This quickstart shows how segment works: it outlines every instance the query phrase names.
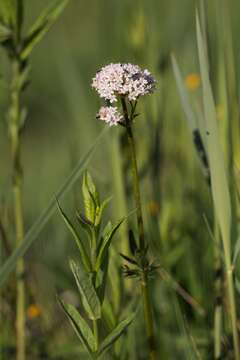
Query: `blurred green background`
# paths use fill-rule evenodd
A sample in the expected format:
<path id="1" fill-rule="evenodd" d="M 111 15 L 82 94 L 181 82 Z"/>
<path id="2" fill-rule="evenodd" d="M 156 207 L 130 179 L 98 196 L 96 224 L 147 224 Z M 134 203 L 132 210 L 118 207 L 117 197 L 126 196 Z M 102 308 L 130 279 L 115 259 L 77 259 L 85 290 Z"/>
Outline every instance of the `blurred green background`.
<path id="1" fill-rule="evenodd" d="M 162 359 L 196 359 L 188 334 L 191 327 L 204 360 L 212 357 L 210 347 L 213 303 L 213 246 L 203 215 L 212 222 L 211 197 L 185 121 L 181 107 L 170 60 L 170 54 L 175 53 L 185 77 L 199 72 L 197 57 L 195 29 L 195 11 L 200 2 L 192 0 L 131 0 L 96 0 L 80 1 L 72 0 L 59 20 L 35 51 L 31 59 L 31 82 L 23 97 L 23 101 L 29 111 L 24 131 L 22 154 L 24 169 L 24 208 L 26 229 L 31 226 L 75 165 L 91 145 L 105 126 L 94 118 L 101 103 L 91 86 L 93 76 L 102 66 L 111 62 L 132 62 L 150 70 L 158 81 L 157 91 L 140 104 L 140 116 L 136 121 L 136 135 L 140 166 L 146 228 L 154 256 L 172 275 L 205 309 L 205 315 L 201 315 L 182 299 L 168 284 L 157 277 L 154 281 L 154 301 Z M 56 304 L 55 293 L 74 288 L 68 265 L 68 258 L 75 253 L 75 246 L 57 212 L 26 255 L 27 275 L 33 293 L 28 296 L 28 305 L 35 301 L 41 307 L 41 316 L 29 321 L 29 340 L 36 351 L 36 358 L 40 358 L 38 342 L 47 350 L 49 358 L 60 359 L 77 359 L 78 342 Z M 113 194 L 110 214 L 114 221 L 127 213 L 133 206 L 129 200 L 129 175 L 125 180 L 124 175 L 128 174 L 129 162 L 124 150 L 123 129 L 114 127 L 107 132 L 91 159 L 88 167 L 103 197 Z M 5 115 L 9 98 L 9 66 L 4 53 L 0 50 L 0 202 L 11 209 L 11 167 Z M 207 17 L 211 60 L 217 70 L 218 59 L 217 47 L 225 29 L 219 26 L 219 9 L 221 1 L 212 0 L 207 3 Z M 238 0 L 229 0 L 235 55 L 239 61 L 239 24 L 240 4 Z M 81 209 L 81 182 L 80 179 L 62 204 L 69 214 L 74 214 L 76 207 Z M 142 339 L 141 326 L 135 324 L 130 337 L 131 359 L 146 359 L 144 349 L 138 350 L 135 338 Z M 26 27 L 50 1 L 26 0 Z M 201 103 L 199 87 L 189 91 L 192 101 L 197 104 Z M 126 241 L 124 228 L 115 243 L 117 249 L 124 248 Z M 10 329 L 4 336 L 4 341 L 11 346 L 14 342 Z M 10 230 L 13 222 L 10 210 L 8 220 Z M 220 100 L 216 99 L 217 105 L 221 106 Z"/>

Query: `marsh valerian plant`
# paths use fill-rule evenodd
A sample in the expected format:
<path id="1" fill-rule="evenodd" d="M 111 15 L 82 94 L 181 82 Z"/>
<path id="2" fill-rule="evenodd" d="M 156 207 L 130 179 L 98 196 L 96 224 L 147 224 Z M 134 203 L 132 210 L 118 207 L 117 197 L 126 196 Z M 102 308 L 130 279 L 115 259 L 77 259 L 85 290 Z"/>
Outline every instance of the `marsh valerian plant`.
<path id="1" fill-rule="evenodd" d="M 10 101 L 7 119 L 8 132 L 11 148 L 12 170 L 12 183 L 14 210 L 16 247 L 20 245 L 24 237 L 24 218 L 22 189 L 23 187 L 23 171 L 21 153 L 21 136 L 27 115 L 27 111 L 22 102 L 22 94 L 26 88 L 29 82 L 29 58 L 35 46 L 39 43 L 66 6 L 68 0 L 59 0 L 54 3 L 41 14 L 36 20 L 30 29 L 24 35 L 23 30 L 25 5 L 24 0 L 1 0 L 0 5 L 0 44 L 4 49 L 8 57 L 11 68 Z M 16 293 L 16 356 L 17 360 L 24 360 L 26 356 L 25 311 L 25 282 L 24 280 L 25 266 L 23 258 L 19 258 L 16 267 L 16 276 L 17 282 Z"/>
<path id="2" fill-rule="evenodd" d="M 58 298 L 60 304 L 87 352 L 92 359 L 97 359 L 104 355 L 124 332 L 134 319 L 135 312 L 130 313 L 126 318 L 118 323 L 116 327 L 103 336 L 103 331 L 104 319 L 102 310 L 105 296 L 108 277 L 108 269 L 111 244 L 115 235 L 125 218 L 113 224 L 110 221 L 103 227 L 103 217 L 104 211 L 110 200 L 109 198 L 101 202 L 97 189 L 90 175 L 87 171 L 84 176 L 82 188 L 85 213 L 77 212 L 76 217 L 82 232 L 76 230 L 76 228 L 59 205 L 60 212 L 67 226 L 75 240 L 79 251 L 80 261 L 70 260 L 70 267 L 79 291 L 82 306 L 79 312 L 73 305 L 65 303 L 61 298 Z M 83 237 L 85 232 L 86 238 Z"/>
<path id="3" fill-rule="evenodd" d="M 122 254 L 124 258 L 129 264 L 124 267 L 125 275 L 137 277 L 140 281 L 143 301 L 147 338 L 149 349 L 149 355 L 152 360 L 157 359 L 157 352 L 154 331 L 153 311 L 150 297 L 149 284 L 149 277 L 155 269 L 155 265 L 150 263 L 148 259 L 148 243 L 145 238 L 139 178 L 136 149 L 133 128 L 135 118 L 139 115 L 136 111 L 138 101 L 141 97 L 152 93 L 156 87 L 156 81 L 148 70 L 143 70 L 137 65 L 126 63 L 118 63 L 114 64 L 110 64 L 102 68 L 96 75 L 93 80 L 92 85 L 96 90 L 101 98 L 105 100 L 107 105 L 101 108 L 96 117 L 110 125 L 120 125 L 125 128 L 128 140 L 129 147 L 128 147 L 131 158 L 132 166 L 132 185 L 137 212 L 138 240 L 135 245 L 133 259 L 126 254 Z"/>

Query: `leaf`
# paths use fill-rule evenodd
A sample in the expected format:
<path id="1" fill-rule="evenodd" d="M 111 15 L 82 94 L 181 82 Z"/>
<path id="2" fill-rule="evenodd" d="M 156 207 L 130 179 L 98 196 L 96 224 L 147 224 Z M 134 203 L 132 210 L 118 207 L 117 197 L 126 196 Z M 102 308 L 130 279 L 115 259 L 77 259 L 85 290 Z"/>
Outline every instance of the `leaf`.
<path id="1" fill-rule="evenodd" d="M 84 202 L 85 214 L 86 218 L 93 223 L 95 223 L 95 220 L 96 210 L 99 205 L 99 197 L 97 191 L 90 174 L 86 171 L 83 178 L 82 190 Z"/>
<path id="2" fill-rule="evenodd" d="M 0 19 L 5 25 L 10 27 L 12 29 L 15 25 L 16 24 L 17 8 L 16 0 L 1 0 L 0 3 Z"/>
<path id="3" fill-rule="evenodd" d="M 0 24 L 0 43 L 1 43 L 9 39 L 10 37 L 11 39 L 12 34 L 12 30 L 8 27 L 1 23 Z"/>
<path id="4" fill-rule="evenodd" d="M 134 265 L 138 265 L 136 261 L 133 259 L 129 257 L 128 256 L 121 253 L 120 252 L 120 256 L 125 260 L 130 263 Z"/>
<path id="5" fill-rule="evenodd" d="M 93 224 L 87 219 L 86 219 L 84 215 L 78 212 L 77 215 L 77 219 L 79 224 L 82 228 L 87 234 L 90 242 L 93 235 L 94 228 L 94 224 Z"/>
<path id="6" fill-rule="evenodd" d="M 85 348 L 91 356 L 96 351 L 97 345 L 96 347 L 96 342 L 93 334 L 92 331 L 87 323 L 82 317 L 75 307 L 71 304 L 67 304 L 64 302 L 59 298 L 58 297 L 58 301 L 60 305 L 70 321 L 70 322 L 78 336 L 82 342 Z"/>
<path id="7" fill-rule="evenodd" d="M 184 83 L 179 67 L 175 58 L 173 54 L 171 58 L 175 78 L 179 94 L 181 99 L 181 103 L 190 129 L 193 132 L 197 127 L 197 121 L 196 116 L 191 106 L 189 96 Z"/>
<path id="8" fill-rule="evenodd" d="M 92 282 L 92 278 L 91 274 L 87 274 L 81 275 L 80 273 L 80 269 L 75 263 L 72 259 L 70 262 L 70 266 L 72 271 L 79 290 L 84 308 L 88 315 L 89 319 L 94 320 L 99 319 L 101 316 L 101 305 L 98 297 Z"/>
<path id="9" fill-rule="evenodd" d="M 95 226 L 99 226 L 101 223 L 102 218 L 103 214 L 104 211 L 107 206 L 111 200 L 112 198 L 112 196 L 109 197 L 103 201 L 103 202 L 98 208 L 97 206 L 96 213 L 95 222 Z"/>
<path id="10" fill-rule="evenodd" d="M 47 33 L 51 27 L 62 13 L 69 1 L 70 0 L 58 0 L 53 3 L 46 9 L 43 12 L 36 20 L 29 32 L 24 42 L 23 48 L 21 54 L 21 59 L 26 60 L 29 56 L 34 48 L 43 38 Z"/>
<path id="11" fill-rule="evenodd" d="M 21 244 L 16 248 L 12 254 L 7 260 L 0 268 L 0 287 L 4 284 L 8 277 L 14 269 L 19 258 L 21 258 L 27 251 L 31 245 L 37 238 L 43 229 L 55 212 L 56 208 L 56 198 L 60 199 L 64 197 L 69 191 L 79 178 L 86 166 L 94 151 L 102 138 L 108 130 L 107 126 L 99 135 L 96 139 L 91 145 L 86 153 L 81 157 L 79 162 L 57 192 L 55 196 L 51 199 L 48 205 L 39 217 L 28 231 L 23 240 Z"/>
<path id="12" fill-rule="evenodd" d="M 225 252 L 227 260 L 227 267 L 230 267 L 231 260 L 230 237 L 231 211 L 230 197 L 229 190 L 224 162 L 223 152 L 220 144 L 214 100 L 209 77 L 208 68 L 208 63 L 206 57 L 204 44 L 198 17 L 197 18 L 197 39 L 201 74 L 203 90 L 203 97 L 205 121 L 205 130 L 208 135 L 207 138 L 207 149 L 209 161 L 211 178 L 211 187 L 215 210 L 221 233 Z"/>
<path id="13" fill-rule="evenodd" d="M 111 333 L 105 338 L 100 346 L 98 353 L 98 355 L 101 355 L 108 350 L 123 333 L 128 327 L 132 322 L 136 314 L 135 312 L 131 314 L 125 319 L 126 320 L 121 321 Z"/>
<path id="14" fill-rule="evenodd" d="M 76 242 L 80 252 L 82 262 L 87 272 L 91 271 L 91 263 L 87 253 L 85 249 L 81 239 L 77 233 L 73 225 L 64 212 L 61 208 L 59 204 L 58 202 L 58 208 L 68 228 L 72 234 Z"/>
<path id="15" fill-rule="evenodd" d="M 102 264 L 101 268 L 97 274 L 97 281 L 98 279 L 99 273 L 101 276 L 101 280 L 100 278 L 99 284 L 97 288 L 97 293 L 101 303 L 102 304 L 104 300 L 106 286 L 107 280 L 108 270 L 109 262 L 109 258 L 108 253 L 106 257 L 105 255 L 105 258 Z"/>
<path id="16" fill-rule="evenodd" d="M 113 237 L 116 232 L 120 226 L 126 218 L 126 217 L 119 221 L 114 225 L 113 225 L 103 239 L 101 246 L 98 253 L 95 267 L 95 271 L 98 272 L 104 259 L 106 255 L 110 245 Z"/>

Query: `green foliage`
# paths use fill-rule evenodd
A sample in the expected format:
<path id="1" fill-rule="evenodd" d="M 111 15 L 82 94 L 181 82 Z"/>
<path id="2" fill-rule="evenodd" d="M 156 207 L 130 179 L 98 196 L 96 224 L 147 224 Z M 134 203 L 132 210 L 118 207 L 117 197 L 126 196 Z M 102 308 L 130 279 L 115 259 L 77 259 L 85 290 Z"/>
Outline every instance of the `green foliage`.
<path id="1" fill-rule="evenodd" d="M 86 271 L 90 271 L 91 269 L 91 265 L 90 260 L 86 251 L 82 240 L 75 229 L 73 225 L 68 218 L 61 208 L 59 204 L 58 203 L 58 207 L 63 218 L 66 224 L 73 236 L 76 242 L 80 252 L 82 261 L 86 269 Z"/>
<path id="2" fill-rule="evenodd" d="M 0 43 L 1 43 L 7 40 L 11 37 L 12 33 L 12 30 L 7 26 L 2 23 L 0 23 Z"/>
<path id="3" fill-rule="evenodd" d="M 94 337 L 94 336 L 88 324 L 73 305 L 64 303 L 61 299 L 58 299 L 58 300 L 64 311 L 68 317 L 74 329 L 88 352 L 91 354 L 96 351 L 96 343 Z"/>
<path id="4" fill-rule="evenodd" d="M 134 319 L 136 315 L 135 313 L 132 313 L 125 319 L 118 324 L 110 334 L 108 334 L 106 338 L 102 342 L 98 352 L 99 355 L 103 355 L 114 343 L 126 330 L 130 324 L 131 324 Z"/>
<path id="5" fill-rule="evenodd" d="M 109 221 L 103 230 L 99 235 L 100 225 L 102 221 L 104 210 L 111 199 L 109 198 L 100 203 L 99 194 L 89 172 L 84 172 L 82 189 L 85 209 L 85 217 L 81 213 L 77 211 L 77 218 L 82 229 L 87 233 L 89 246 L 88 253 L 91 254 L 91 258 L 89 258 L 81 240 L 70 220 L 69 220 L 59 205 L 59 210 L 68 228 L 72 234 L 78 245 L 81 260 L 85 267 L 85 271 L 71 259 L 70 263 L 70 267 L 79 291 L 82 307 L 89 320 L 93 322 L 93 335 L 91 330 L 74 307 L 67 305 L 60 301 L 62 307 L 69 319 L 72 325 L 91 357 L 97 358 L 103 355 L 115 342 L 124 332 L 133 320 L 135 314 L 131 314 L 124 320 L 119 323 L 106 337 L 99 345 L 98 332 L 98 321 L 102 321 L 103 316 L 102 311 L 107 283 L 108 277 L 109 251 L 113 238 L 122 223 L 124 219 L 120 220 L 113 226 Z"/>
<path id="6" fill-rule="evenodd" d="M 93 274 L 89 273 L 85 274 L 81 274 L 81 268 L 77 266 L 75 262 L 72 259 L 70 262 L 70 266 L 73 274 L 80 293 L 83 305 L 84 308 L 90 320 L 96 320 L 100 318 L 101 316 L 101 305 L 94 287 L 93 282 Z"/>
<path id="7" fill-rule="evenodd" d="M 43 12 L 36 20 L 24 39 L 21 54 L 21 59 L 26 60 L 32 52 L 35 47 L 44 37 L 55 22 L 61 14 L 65 8 L 69 0 L 58 0 L 53 3 L 46 9 Z"/>
<path id="8" fill-rule="evenodd" d="M 7 26 L 9 26 L 12 30 L 16 24 L 17 12 L 17 4 L 18 0 L 1 0 L 0 5 L 0 21 Z"/>

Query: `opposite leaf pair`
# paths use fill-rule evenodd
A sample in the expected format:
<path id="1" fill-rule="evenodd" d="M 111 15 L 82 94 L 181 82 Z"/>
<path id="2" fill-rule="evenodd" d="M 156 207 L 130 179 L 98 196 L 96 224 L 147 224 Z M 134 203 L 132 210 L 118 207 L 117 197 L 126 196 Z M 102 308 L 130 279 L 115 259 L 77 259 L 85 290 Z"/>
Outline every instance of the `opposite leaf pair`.
<path id="1" fill-rule="evenodd" d="M 131 313 L 128 317 L 119 323 L 114 329 L 110 329 L 108 334 L 103 338 L 99 334 L 99 327 L 103 328 L 103 319 L 102 310 L 106 288 L 109 257 L 109 249 L 114 235 L 121 224 L 125 219 L 120 220 L 114 226 L 110 222 L 101 230 L 103 212 L 110 199 L 108 199 L 100 203 L 98 192 L 89 174 L 85 173 L 82 187 L 84 202 L 85 214 L 77 213 L 77 219 L 80 226 L 86 233 L 86 237 L 80 237 L 74 226 L 60 207 L 59 209 L 66 224 L 73 236 L 77 244 L 80 254 L 81 262 L 78 266 L 72 259 L 70 262 L 70 267 L 73 274 L 79 291 L 84 317 L 78 311 L 73 305 L 66 304 L 59 298 L 59 302 L 86 350 L 92 359 L 96 359 L 103 355 L 122 334 L 133 320 L 135 313 Z M 92 327 L 88 324 L 92 322 Z"/>

